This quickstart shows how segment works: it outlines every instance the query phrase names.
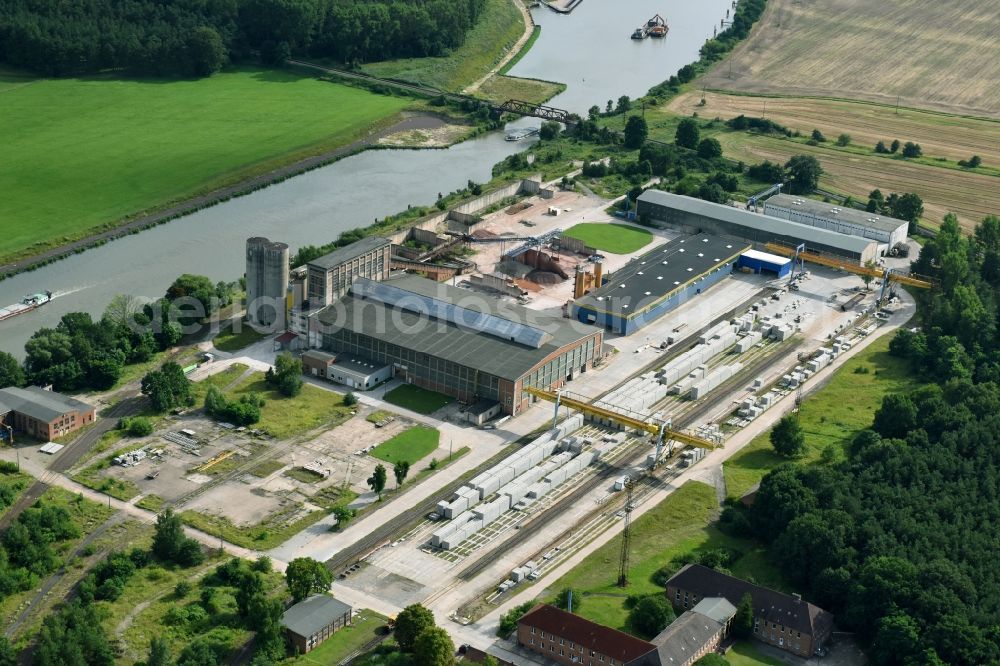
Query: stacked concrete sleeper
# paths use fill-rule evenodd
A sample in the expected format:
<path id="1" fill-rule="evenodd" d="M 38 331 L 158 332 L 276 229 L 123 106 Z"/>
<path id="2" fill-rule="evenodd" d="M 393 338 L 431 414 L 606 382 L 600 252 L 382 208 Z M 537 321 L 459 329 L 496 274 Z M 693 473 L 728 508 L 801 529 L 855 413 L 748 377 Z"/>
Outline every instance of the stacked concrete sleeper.
<path id="1" fill-rule="evenodd" d="M 583 414 L 577 414 L 480 475 L 476 476 L 456 492 L 449 501 L 443 501 L 438 504 L 437 513 L 451 521 L 433 533 L 430 543 L 446 550 L 453 548 L 496 520 L 515 505 L 529 503 L 541 497 L 592 463 L 598 454 L 594 452 L 579 453 L 583 442 L 566 436 L 583 425 Z M 557 448 L 570 449 L 555 454 Z M 497 496 L 489 502 L 483 501 L 493 495 Z"/>

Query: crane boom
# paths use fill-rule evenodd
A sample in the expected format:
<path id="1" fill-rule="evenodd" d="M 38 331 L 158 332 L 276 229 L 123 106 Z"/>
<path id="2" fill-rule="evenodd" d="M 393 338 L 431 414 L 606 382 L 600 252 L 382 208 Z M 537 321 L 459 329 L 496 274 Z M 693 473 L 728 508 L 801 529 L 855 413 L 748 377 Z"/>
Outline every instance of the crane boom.
<path id="1" fill-rule="evenodd" d="M 715 443 L 696 436 L 665 428 L 663 425 L 624 415 L 617 412 L 565 396 L 560 395 L 555 392 L 526 386 L 523 390 L 533 396 L 568 407 L 597 418 L 606 419 L 624 426 L 657 435 L 661 434 L 665 437 L 687 445 L 709 449 L 718 448 Z"/>
<path id="2" fill-rule="evenodd" d="M 775 243 L 767 243 L 766 248 L 768 252 L 817 264 L 846 271 L 858 275 L 885 279 L 913 287 L 928 289 L 934 284 L 926 280 L 884 269 L 858 265 L 849 260 L 808 251 L 798 252 L 793 248 Z"/>

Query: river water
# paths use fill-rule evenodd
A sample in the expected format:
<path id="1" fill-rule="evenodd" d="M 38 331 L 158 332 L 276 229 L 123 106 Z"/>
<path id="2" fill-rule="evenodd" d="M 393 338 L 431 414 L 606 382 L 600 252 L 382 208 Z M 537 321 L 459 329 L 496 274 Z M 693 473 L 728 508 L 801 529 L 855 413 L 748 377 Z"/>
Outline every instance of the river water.
<path id="1" fill-rule="evenodd" d="M 304 244 L 322 244 L 335 239 L 342 231 L 363 226 L 413 205 L 430 205 L 439 194 L 462 188 L 468 181 L 487 182 L 493 164 L 526 147 L 526 142 L 506 142 L 498 131 L 443 150 L 370 150 L 272 186 L 0 282 L 0 307 L 20 300 L 25 295 L 46 289 L 53 291 L 56 297 L 41 309 L 0 323 L 0 349 L 21 358 L 25 341 L 41 326 L 54 326 L 67 311 L 87 311 L 98 317 L 113 296 L 125 292 L 152 299 L 161 295 L 176 276 L 186 272 L 206 275 L 213 280 L 233 281 L 243 274 L 245 238 L 261 235 L 290 244 L 292 252 Z M 570 16 L 558 15 L 543 7 L 532 11 L 543 32 L 530 52 L 513 69 L 511 74 L 565 82 L 568 89 L 549 104 L 583 114 L 592 104 L 602 105 L 624 94 L 635 98 L 697 58 L 698 49 L 731 6 L 730 0 L 702 0 L 682 3 L 663 0 L 585 0 Z M 631 30 L 658 12 L 671 24 L 666 40 L 630 41 Z M 538 125 L 538 120 L 528 119 L 517 124 Z"/>

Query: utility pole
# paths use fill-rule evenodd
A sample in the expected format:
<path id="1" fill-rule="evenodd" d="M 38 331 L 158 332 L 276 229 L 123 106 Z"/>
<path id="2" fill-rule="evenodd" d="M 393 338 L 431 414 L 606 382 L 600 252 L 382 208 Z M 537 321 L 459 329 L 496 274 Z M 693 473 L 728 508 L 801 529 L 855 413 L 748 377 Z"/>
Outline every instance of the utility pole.
<path id="1" fill-rule="evenodd" d="M 619 573 L 617 585 L 622 588 L 627 587 L 628 583 L 627 577 L 629 565 L 630 535 L 630 527 L 633 498 L 633 482 L 630 478 L 625 484 L 626 498 L 624 521 L 622 536 Z"/>

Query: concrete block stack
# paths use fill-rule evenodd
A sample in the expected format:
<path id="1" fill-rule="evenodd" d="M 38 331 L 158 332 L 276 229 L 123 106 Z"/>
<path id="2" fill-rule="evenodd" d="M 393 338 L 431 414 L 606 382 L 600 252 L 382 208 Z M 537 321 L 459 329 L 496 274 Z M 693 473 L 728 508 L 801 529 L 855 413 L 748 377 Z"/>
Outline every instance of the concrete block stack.
<path id="1" fill-rule="evenodd" d="M 737 341 L 735 349 L 738 354 L 745 353 L 755 346 L 762 338 L 762 333 L 759 331 L 752 331 Z"/>
<path id="2" fill-rule="evenodd" d="M 460 488 L 446 501 L 438 502 L 437 513 L 451 522 L 432 533 L 431 544 L 449 550 L 493 522 L 528 496 L 530 489 L 542 484 L 547 492 L 553 485 L 542 481 L 547 475 L 562 473 L 564 482 L 568 470 L 579 471 L 583 466 L 562 469 L 576 458 L 585 459 L 587 465 L 597 457 L 592 453 L 578 454 L 583 445 L 582 440 L 572 437 L 568 444 L 559 441 L 583 425 L 583 415 L 578 413 L 494 466 L 470 480 L 467 485 Z M 554 454 L 557 448 L 571 449 Z"/>
<path id="3" fill-rule="evenodd" d="M 687 394 L 690 399 L 699 399 L 738 373 L 743 367 L 741 363 L 733 363 L 735 364 L 717 366 L 714 370 L 702 379 L 693 384 Z"/>

